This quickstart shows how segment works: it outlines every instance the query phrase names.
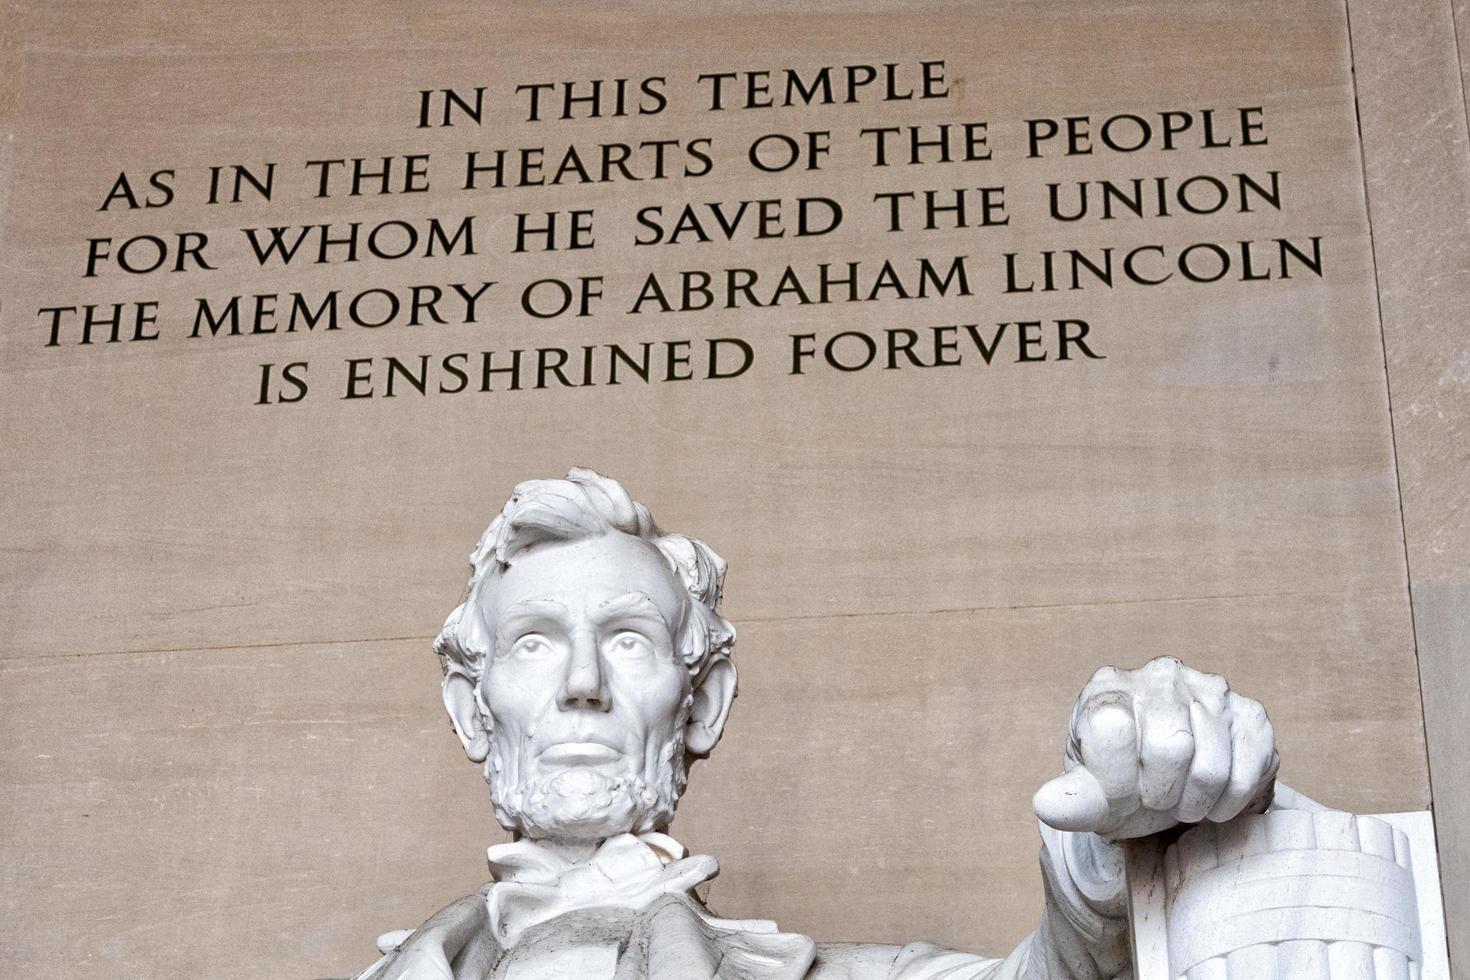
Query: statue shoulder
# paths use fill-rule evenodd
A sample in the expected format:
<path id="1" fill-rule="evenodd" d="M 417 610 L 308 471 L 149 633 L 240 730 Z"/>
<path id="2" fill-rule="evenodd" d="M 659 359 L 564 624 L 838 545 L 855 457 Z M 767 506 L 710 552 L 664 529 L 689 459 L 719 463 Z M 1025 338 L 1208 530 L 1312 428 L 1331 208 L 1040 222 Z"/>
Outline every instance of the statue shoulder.
<path id="1" fill-rule="evenodd" d="M 1005 975 L 999 972 L 1003 961 L 968 953 L 958 952 L 928 943 L 914 943 L 904 946 L 856 943 L 818 943 L 816 959 L 807 980 L 942 980 L 1000 980 Z"/>
<path id="2" fill-rule="evenodd" d="M 379 936 L 378 945 L 382 957 L 353 980 L 391 980 L 428 976 L 480 977 L 493 965 L 500 951 L 490 931 L 485 897 L 494 885 L 490 883 L 475 892 L 454 901 L 433 915 L 417 929 L 393 931 Z"/>

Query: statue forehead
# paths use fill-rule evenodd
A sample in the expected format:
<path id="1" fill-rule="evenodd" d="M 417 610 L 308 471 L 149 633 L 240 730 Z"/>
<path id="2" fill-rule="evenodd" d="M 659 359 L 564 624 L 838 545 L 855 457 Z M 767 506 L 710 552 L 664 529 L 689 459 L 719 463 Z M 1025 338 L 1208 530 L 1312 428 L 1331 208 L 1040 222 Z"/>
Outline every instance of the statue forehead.
<path id="1" fill-rule="evenodd" d="M 574 609 L 595 607 L 626 594 L 645 594 L 672 624 L 679 620 L 685 593 L 665 558 L 653 544 L 635 536 L 615 531 L 601 535 L 569 542 L 540 542 L 515 553 L 482 594 L 483 612 L 491 619 L 514 604 L 538 600 L 552 600 Z"/>

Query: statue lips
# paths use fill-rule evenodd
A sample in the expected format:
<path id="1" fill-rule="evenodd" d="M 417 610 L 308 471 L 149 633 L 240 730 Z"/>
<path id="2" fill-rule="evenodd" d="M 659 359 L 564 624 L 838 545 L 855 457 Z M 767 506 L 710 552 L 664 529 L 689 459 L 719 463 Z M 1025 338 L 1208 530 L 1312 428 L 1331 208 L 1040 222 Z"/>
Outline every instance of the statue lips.
<path id="1" fill-rule="evenodd" d="M 624 755 L 620 749 L 599 741 L 568 741 L 554 744 L 542 751 L 537 758 L 539 762 L 552 766 L 597 765 L 614 762 Z"/>

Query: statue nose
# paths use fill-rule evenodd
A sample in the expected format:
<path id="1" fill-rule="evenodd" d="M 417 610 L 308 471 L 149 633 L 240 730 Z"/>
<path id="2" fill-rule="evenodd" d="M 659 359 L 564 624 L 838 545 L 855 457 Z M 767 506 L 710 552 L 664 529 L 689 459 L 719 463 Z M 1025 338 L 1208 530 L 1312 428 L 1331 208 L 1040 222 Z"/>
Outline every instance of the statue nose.
<path id="1" fill-rule="evenodd" d="M 563 709 L 585 709 L 607 711 L 611 706 L 610 697 L 605 682 L 603 666 L 595 637 L 580 634 L 574 639 L 561 694 L 560 702 Z"/>

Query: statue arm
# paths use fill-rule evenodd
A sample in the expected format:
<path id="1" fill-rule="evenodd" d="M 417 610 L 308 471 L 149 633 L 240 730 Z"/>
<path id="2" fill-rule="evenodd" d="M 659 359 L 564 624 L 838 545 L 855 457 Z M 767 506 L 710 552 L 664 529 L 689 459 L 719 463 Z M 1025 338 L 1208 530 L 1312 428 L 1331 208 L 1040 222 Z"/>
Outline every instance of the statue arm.
<path id="1" fill-rule="evenodd" d="M 1127 973 L 1130 958 L 1122 848 L 1090 833 L 1068 833 L 1040 824 L 1043 842 L 1040 858 L 1046 900 L 1038 927 L 1002 961 L 952 950 L 926 943 L 914 943 L 900 950 L 887 980 L 1111 980 Z"/>
<path id="2" fill-rule="evenodd" d="M 948 950 L 929 944 L 912 944 L 901 951 L 887 980 L 1109 980 L 1130 975 L 1130 954 L 1121 848 L 1089 833 L 1070 833 L 1056 830 L 1043 824 L 1041 861 L 1046 901 L 1038 927 L 1003 961 Z"/>
<path id="3" fill-rule="evenodd" d="M 1127 898 L 1122 847 L 1093 834 L 1059 831 L 1041 823 L 1043 842 L 1041 859 L 1046 901 L 1038 927 L 1006 962 L 1009 972 L 998 973 L 995 980 L 1108 980 L 1126 973 L 1132 960 L 1127 919 Z"/>

